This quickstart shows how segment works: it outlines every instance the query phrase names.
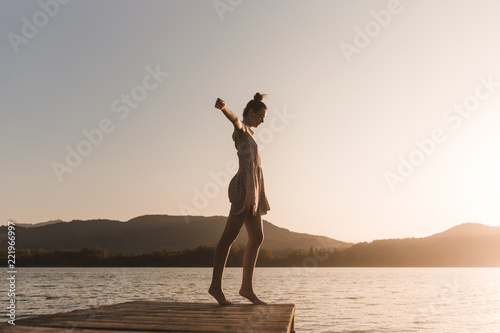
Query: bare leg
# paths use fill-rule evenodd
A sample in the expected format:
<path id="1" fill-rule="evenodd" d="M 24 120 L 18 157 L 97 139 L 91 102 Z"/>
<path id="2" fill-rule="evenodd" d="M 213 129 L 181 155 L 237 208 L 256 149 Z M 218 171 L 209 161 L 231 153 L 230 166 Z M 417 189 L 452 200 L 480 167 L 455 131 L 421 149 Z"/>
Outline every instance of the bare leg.
<path id="1" fill-rule="evenodd" d="M 253 304 L 262 305 L 267 303 L 260 300 L 254 293 L 252 284 L 253 274 L 259 250 L 260 247 L 263 241 L 263 228 L 260 214 L 254 216 L 249 212 L 245 221 L 245 225 L 247 230 L 249 240 L 246 247 L 243 260 L 243 274 L 242 285 L 239 294 L 244 297 L 250 300 Z"/>
<path id="2" fill-rule="evenodd" d="M 245 209 L 241 214 L 228 216 L 227 222 L 223 233 L 220 239 L 215 252 L 214 261 L 213 276 L 211 285 L 208 292 L 215 298 L 220 305 L 226 305 L 235 304 L 227 300 L 222 290 L 222 280 L 224 269 L 230 249 L 237 237 L 245 219 L 248 209 Z"/>

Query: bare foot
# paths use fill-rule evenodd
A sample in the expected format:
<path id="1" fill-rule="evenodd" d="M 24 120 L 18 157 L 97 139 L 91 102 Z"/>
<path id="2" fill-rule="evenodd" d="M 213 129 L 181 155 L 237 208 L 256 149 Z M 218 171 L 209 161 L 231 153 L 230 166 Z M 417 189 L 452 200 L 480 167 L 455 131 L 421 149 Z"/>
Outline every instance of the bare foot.
<path id="1" fill-rule="evenodd" d="M 217 301 L 220 305 L 233 305 L 234 303 L 230 301 L 226 298 L 224 293 L 223 293 L 222 289 L 213 287 L 211 286 L 208 291 L 210 295 L 212 295 Z"/>
<path id="2" fill-rule="evenodd" d="M 251 301 L 253 304 L 258 305 L 266 305 L 267 303 L 263 301 L 262 301 L 257 297 L 253 291 L 253 290 L 240 289 L 239 294 L 244 297 Z"/>

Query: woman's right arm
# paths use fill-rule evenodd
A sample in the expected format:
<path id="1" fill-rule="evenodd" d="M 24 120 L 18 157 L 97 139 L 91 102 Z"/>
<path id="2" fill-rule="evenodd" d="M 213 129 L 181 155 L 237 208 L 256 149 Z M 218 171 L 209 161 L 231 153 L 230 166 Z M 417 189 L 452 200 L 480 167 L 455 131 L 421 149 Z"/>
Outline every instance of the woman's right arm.
<path id="1" fill-rule="evenodd" d="M 221 110 L 224 114 L 235 127 L 235 128 L 240 129 L 242 128 L 242 123 L 239 119 L 232 111 L 227 108 L 225 103 L 222 99 L 218 98 L 215 105 L 216 108 Z"/>

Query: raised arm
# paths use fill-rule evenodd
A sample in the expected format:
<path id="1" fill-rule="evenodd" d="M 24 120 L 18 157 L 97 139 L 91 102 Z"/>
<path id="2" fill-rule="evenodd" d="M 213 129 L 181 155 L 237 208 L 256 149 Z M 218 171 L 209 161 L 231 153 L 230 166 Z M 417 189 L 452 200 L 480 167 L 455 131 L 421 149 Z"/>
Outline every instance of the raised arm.
<path id="1" fill-rule="evenodd" d="M 215 105 L 216 108 L 221 110 L 224 114 L 238 130 L 242 128 L 242 123 L 239 119 L 232 111 L 227 108 L 225 103 L 222 99 L 218 98 Z"/>

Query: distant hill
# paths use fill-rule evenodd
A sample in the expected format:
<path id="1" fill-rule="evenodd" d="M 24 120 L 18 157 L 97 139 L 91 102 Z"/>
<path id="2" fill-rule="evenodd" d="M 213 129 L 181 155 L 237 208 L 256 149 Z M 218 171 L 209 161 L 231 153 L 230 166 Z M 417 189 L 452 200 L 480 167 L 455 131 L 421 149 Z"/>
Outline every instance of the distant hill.
<path id="1" fill-rule="evenodd" d="M 27 228 L 35 227 L 39 227 L 52 224 L 64 222 L 61 220 L 52 220 L 50 221 L 37 223 L 33 224 L 27 223 L 16 223 L 17 226 L 19 226 Z"/>
<path id="2" fill-rule="evenodd" d="M 433 267 L 490 267 L 500 267 L 500 227 L 493 227 L 475 223 L 464 223 L 437 234 L 422 238 L 390 239 L 378 240 L 368 243 L 358 243 L 353 246 L 331 256 L 325 261 L 324 266 L 396 266 L 416 267 L 420 266 Z"/>
<path id="3" fill-rule="evenodd" d="M 472 236 L 480 236 L 493 235 L 500 234 L 500 226 L 489 226 L 477 223 L 464 223 L 459 225 L 458 225 L 447 230 L 443 232 L 435 234 L 428 237 L 435 238 L 449 237 Z"/>
<path id="4" fill-rule="evenodd" d="M 158 215 L 144 215 L 125 222 L 113 220 L 74 220 L 70 222 L 62 222 L 30 225 L 35 227 L 23 227 L 19 224 L 16 230 L 16 249 L 36 249 L 40 248 L 48 250 L 60 249 L 77 250 L 87 247 L 98 247 L 104 249 L 109 253 L 139 254 L 167 248 L 174 250 L 197 247 L 204 244 L 216 244 L 221 235 L 228 217 L 218 216 L 207 217 L 199 216 L 180 216 Z M 262 247 L 276 250 L 322 248 L 345 248 L 351 246 L 352 244 L 321 236 L 293 232 L 263 221 L 265 238 Z M 245 244 L 248 240 L 245 228 L 243 226 L 236 244 Z"/>

